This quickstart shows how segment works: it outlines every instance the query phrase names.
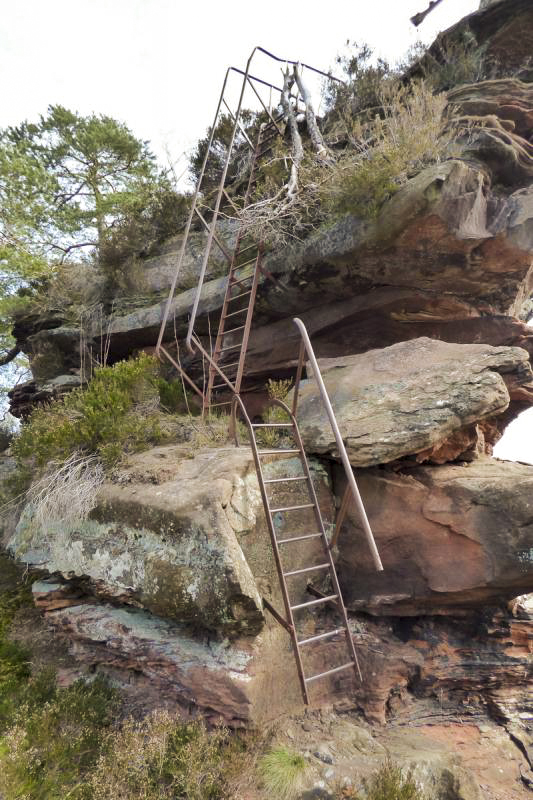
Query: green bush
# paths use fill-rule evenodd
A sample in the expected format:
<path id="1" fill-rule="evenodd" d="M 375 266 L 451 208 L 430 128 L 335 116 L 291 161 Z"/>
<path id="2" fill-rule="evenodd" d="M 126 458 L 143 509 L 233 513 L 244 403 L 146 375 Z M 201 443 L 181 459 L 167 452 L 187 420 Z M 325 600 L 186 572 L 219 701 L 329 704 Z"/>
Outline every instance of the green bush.
<path id="1" fill-rule="evenodd" d="M 90 684 L 79 681 L 65 689 L 57 688 L 53 672 L 47 671 L 28 683 L 12 724 L 0 741 L 0 791 L 7 798 L 26 798 L 30 800 L 59 800 L 65 798 L 90 798 L 84 786 L 84 777 L 100 756 L 107 732 L 116 711 L 117 694 L 99 678 Z"/>
<path id="2" fill-rule="evenodd" d="M 61 462 L 74 452 L 96 453 L 105 465 L 113 465 L 124 452 L 136 451 L 160 441 L 161 435 L 158 413 L 157 360 L 142 353 L 138 358 L 118 363 L 113 366 L 97 368 L 87 388 L 75 390 L 64 397 L 34 411 L 13 442 L 12 451 L 17 463 L 16 475 L 9 482 L 13 491 L 25 490 L 34 476 L 52 461 Z"/>

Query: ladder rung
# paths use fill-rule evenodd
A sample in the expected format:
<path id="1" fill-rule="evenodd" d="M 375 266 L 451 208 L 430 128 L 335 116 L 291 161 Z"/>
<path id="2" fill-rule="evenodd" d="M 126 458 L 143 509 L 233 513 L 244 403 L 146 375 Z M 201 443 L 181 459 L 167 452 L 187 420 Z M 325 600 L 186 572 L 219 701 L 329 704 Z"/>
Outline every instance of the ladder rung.
<path id="1" fill-rule="evenodd" d="M 332 631 L 317 635 L 297 642 L 299 646 L 305 645 L 313 642 L 329 638 L 338 634 L 346 631 L 345 627 L 341 627 Z"/>
<path id="2" fill-rule="evenodd" d="M 228 351 L 240 348 L 242 347 L 242 343 L 240 343 L 238 344 L 221 348 L 219 352 L 220 353 L 225 352 L 223 351 Z"/>
<path id="3" fill-rule="evenodd" d="M 243 325 L 233 329 L 227 330 L 221 332 L 220 335 L 223 336 L 227 335 L 227 334 L 235 332 L 239 330 L 242 330 L 247 326 Z"/>
<path id="4" fill-rule="evenodd" d="M 290 538 L 282 539 L 277 540 L 277 544 L 283 544 L 315 538 L 320 537 L 324 534 L 321 533 L 315 533 L 311 534 L 307 534 Z"/>
<path id="5" fill-rule="evenodd" d="M 240 264 L 236 264 L 233 268 L 234 271 L 241 269 L 252 264 L 257 260 L 257 256 L 253 258 Z"/>
<path id="6" fill-rule="evenodd" d="M 327 563 L 316 565 L 309 567 L 294 570 L 284 573 L 284 577 L 310 572 L 321 569 L 329 568 L 331 564 Z"/>
<path id="7" fill-rule="evenodd" d="M 296 481 L 307 480 L 307 476 L 298 476 L 296 477 L 288 477 L 272 479 L 265 479 L 262 481 L 266 484 L 286 482 L 292 481 Z"/>
<path id="8" fill-rule="evenodd" d="M 308 503 L 306 504 L 297 505 L 290 507 L 282 507 L 270 509 L 270 513 L 272 514 L 280 512 L 285 512 L 294 510 L 298 510 L 315 507 L 315 503 Z"/>
<path id="9" fill-rule="evenodd" d="M 233 278 L 230 283 L 232 287 L 236 285 L 242 284 L 248 280 L 253 279 L 253 274 L 251 274 L 241 279 L 237 279 L 233 280 Z"/>
<path id="10" fill-rule="evenodd" d="M 210 406 L 211 408 L 216 407 L 227 405 L 231 405 L 233 401 L 234 400 L 230 400 L 228 401 L 221 402 L 215 403 L 210 403 Z"/>
<path id="11" fill-rule="evenodd" d="M 223 371 L 225 371 L 231 367 L 232 367 L 239 364 L 240 362 L 240 360 L 238 360 L 238 361 L 225 364 L 219 365 Z"/>
<path id="12" fill-rule="evenodd" d="M 305 679 L 306 683 L 322 678 L 335 673 L 346 669 L 355 667 L 355 663 L 356 662 L 352 661 L 340 666 L 327 671 Z"/>
<path id="13" fill-rule="evenodd" d="M 295 610 L 299 609 L 313 606 L 334 600 L 339 598 L 337 594 L 333 594 L 333 595 L 320 598 L 300 604 L 295 606 L 291 606 L 291 610 Z"/>
<path id="14" fill-rule="evenodd" d="M 251 244 L 242 249 L 239 250 L 239 255 L 241 255 L 247 251 L 254 248 L 257 249 L 258 249 L 258 245 L 256 244 Z"/>
<path id="15" fill-rule="evenodd" d="M 246 308 L 243 308 L 225 315 L 225 319 L 236 315 L 240 313 L 246 312 L 248 311 L 248 307 L 244 307 Z"/>
<path id="16" fill-rule="evenodd" d="M 288 427 L 292 428 L 292 423 L 256 423 L 251 425 L 254 428 L 284 428 Z"/>
<path id="17" fill-rule="evenodd" d="M 274 449 L 272 450 L 258 450 L 258 455 L 267 455 L 291 453 L 300 453 L 300 449 Z"/>
<path id="18" fill-rule="evenodd" d="M 244 292 L 231 296 L 228 297 L 228 302 L 244 297 L 250 294 L 252 290 L 251 289 Z"/>

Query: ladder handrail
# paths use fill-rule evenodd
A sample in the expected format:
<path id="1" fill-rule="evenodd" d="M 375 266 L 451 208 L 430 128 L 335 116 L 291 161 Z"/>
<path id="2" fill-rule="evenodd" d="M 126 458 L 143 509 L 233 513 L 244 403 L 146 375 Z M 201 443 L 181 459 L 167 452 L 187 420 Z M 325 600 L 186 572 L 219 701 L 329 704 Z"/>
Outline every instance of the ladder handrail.
<path id="1" fill-rule="evenodd" d="M 383 567 L 375 541 L 347 453 L 337 422 L 308 333 L 304 324 L 298 317 L 293 319 L 299 331 L 302 341 L 300 352 L 297 375 L 297 381 L 294 390 L 292 413 L 296 416 L 298 393 L 305 353 L 311 363 L 313 370 L 313 375 L 318 385 L 320 395 L 335 437 L 337 447 L 344 469 L 350 490 L 360 516 L 363 527 L 372 556 L 377 571 L 383 571 Z"/>

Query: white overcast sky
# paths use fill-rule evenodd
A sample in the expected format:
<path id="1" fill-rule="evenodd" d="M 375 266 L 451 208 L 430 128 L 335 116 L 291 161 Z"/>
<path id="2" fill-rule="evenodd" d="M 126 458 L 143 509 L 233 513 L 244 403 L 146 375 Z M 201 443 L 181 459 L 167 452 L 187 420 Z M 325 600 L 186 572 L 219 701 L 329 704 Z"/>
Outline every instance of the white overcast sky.
<path id="1" fill-rule="evenodd" d="M 161 0 L 0 0 L 0 128 L 36 118 L 51 104 L 61 104 L 80 113 L 104 113 L 125 122 L 137 136 L 149 140 L 162 163 L 168 150 L 174 162 L 201 137 L 212 118 L 225 71 L 229 65 L 243 67 L 252 48 L 259 44 L 283 58 L 302 61 L 326 70 L 334 67 L 335 57 L 348 39 L 367 43 L 380 55 L 395 63 L 419 39 L 428 44 L 438 33 L 478 8 L 479 0 L 444 0 L 428 17 L 419 29 L 415 29 L 408 18 L 428 5 L 428 0 L 292 0 L 271 0 L 263 4 L 240 0 L 229 2 Z M 533 409 L 511 425 L 496 453 L 501 457 L 533 461 L 530 431 L 533 426 Z M 272 83 L 277 74 L 270 72 Z"/>
<path id="2" fill-rule="evenodd" d="M 377 53 L 395 62 L 419 38 L 429 43 L 439 30 L 445 29 L 478 7 L 478 0 L 443 0 L 417 31 L 409 21 L 410 15 L 427 7 L 428 0 L 296 0 L 272 0 L 268 2 L 189 0 L 0 0 L 0 128 L 28 119 L 35 119 L 51 104 L 62 104 L 81 113 L 105 113 L 124 121 L 138 137 L 150 140 L 155 153 L 163 160 L 167 148 L 175 161 L 183 151 L 192 147 L 211 121 L 226 67 L 233 65 L 243 67 L 252 48 L 258 44 L 284 58 L 299 60 L 328 70 L 347 39 L 370 43 Z"/>

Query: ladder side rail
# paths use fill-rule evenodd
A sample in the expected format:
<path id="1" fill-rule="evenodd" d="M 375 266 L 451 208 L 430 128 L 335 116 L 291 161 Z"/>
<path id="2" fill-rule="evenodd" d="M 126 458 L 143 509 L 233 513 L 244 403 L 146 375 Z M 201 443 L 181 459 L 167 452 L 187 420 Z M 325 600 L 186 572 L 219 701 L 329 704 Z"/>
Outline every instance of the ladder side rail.
<path id="1" fill-rule="evenodd" d="M 313 374 L 318 386 L 322 401 L 335 437 L 337 447 L 354 501 L 358 511 L 375 566 L 377 571 L 383 571 L 383 566 L 355 478 L 329 397 L 304 323 L 298 318 L 293 319 L 299 331 L 305 347 L 306 352 L 313 369 Z M 296 402 L 295 411 L 297 406 Z"/>
<path id="2" fill-rule="evenodd" d="M 166 302 L 162 321 L 156 346 L 156 354 L 159 355 L 164 334 L 170 311 L 171 304 L 175 293 L 177 282 L 183 261 L 191 227 L 195 212 L 200 191 L 212 145 L 217 121 L 226 89 L 231 68 L 226 71 L 219 98 L 216 111 L 211 128 L 209 139 L 199 177 L 197 181 L 192 201 L 191 208 L 183 235 L 183 239 L 179 254 L 175 272 Z"/>
<path id="3" fill-rule="evenodd" d="M 236 418 L 236 409 L 238 404 L 249 433 L 251 447 L 255 466 L 267 524 L 272 546 L 286 614 L 286 622 L 289 626 L 300 684 L 305 703 L 309 705 L 309 698 L 301 656 L 297 642 L 296 631 L 290 601 L 284 576 L 282 562 L 271 512 L 262 469 L 252 424 L 240 395 L 236 394 L 233 400 L 232 418 Z M 237 429 L 235 425 L 235 434 Z"/>
<path id="4" fill-rule="evenodd" d="M 249 297 L 248 311 L 247 311 L 242 343 L 239 357 L 239 361 L 237 373 L 235 380 L 235 389 L 238 394 L 240 391 L 244 368 L 252 322 L 259 280 L 260 270 L 262 258 L 262 251 L 260 246 L 256 261 L 251 293 Z"/>
<path id="5" fill-rule="evenodd" d="M 186 338 L 186 345 L 190 352 L 194 354 L 194 348 L 192 342 L 195 323 L 208 260 L 219 214 L 222 197 L 234 144 L 236 134 L 238 127 L 247 81 L 251 63 L 257 49 L 258 48 L 254 48 L 248 60 L 242 82 L 237 109 L 235 113 L 235 122 L 233 128 L 222 174 L 220 180 L 214 208 L 203 259 L 193 306 L 191 313 L 188 330 Z"/>
<path id="6" fill-rule="evenodd" d="M 257 247 L 258 251 L 255 261 L 253 279 L 249 295 L 243 336 L 239 353 L 237 373 L 234 379 L 235 392 L 239 392 L 241 384 L 257 291 L 262 257 L 260 243 Z M 223 341 L 229 304 L 233 298 L 232 293 L 234 286 L 234 274 L 239 268 L 236 262 L 240 253 L 241 242 L 244 235 L 242 223 L 237 234 L 237 239 L 230 268 L 215 346 L 212 356 L 214 361 L 218 362 Z M 263 131 L 264 126 L 261 125 L 254 148 L 249 178 L 244 199 L 244 207 L 248 205 L 254 182 L 258 157 L 261 147 Z M 204 407 L 209 408 L 211 402 L 215 373 L 210 367 L 208 385 L 204 401 Z"/>

